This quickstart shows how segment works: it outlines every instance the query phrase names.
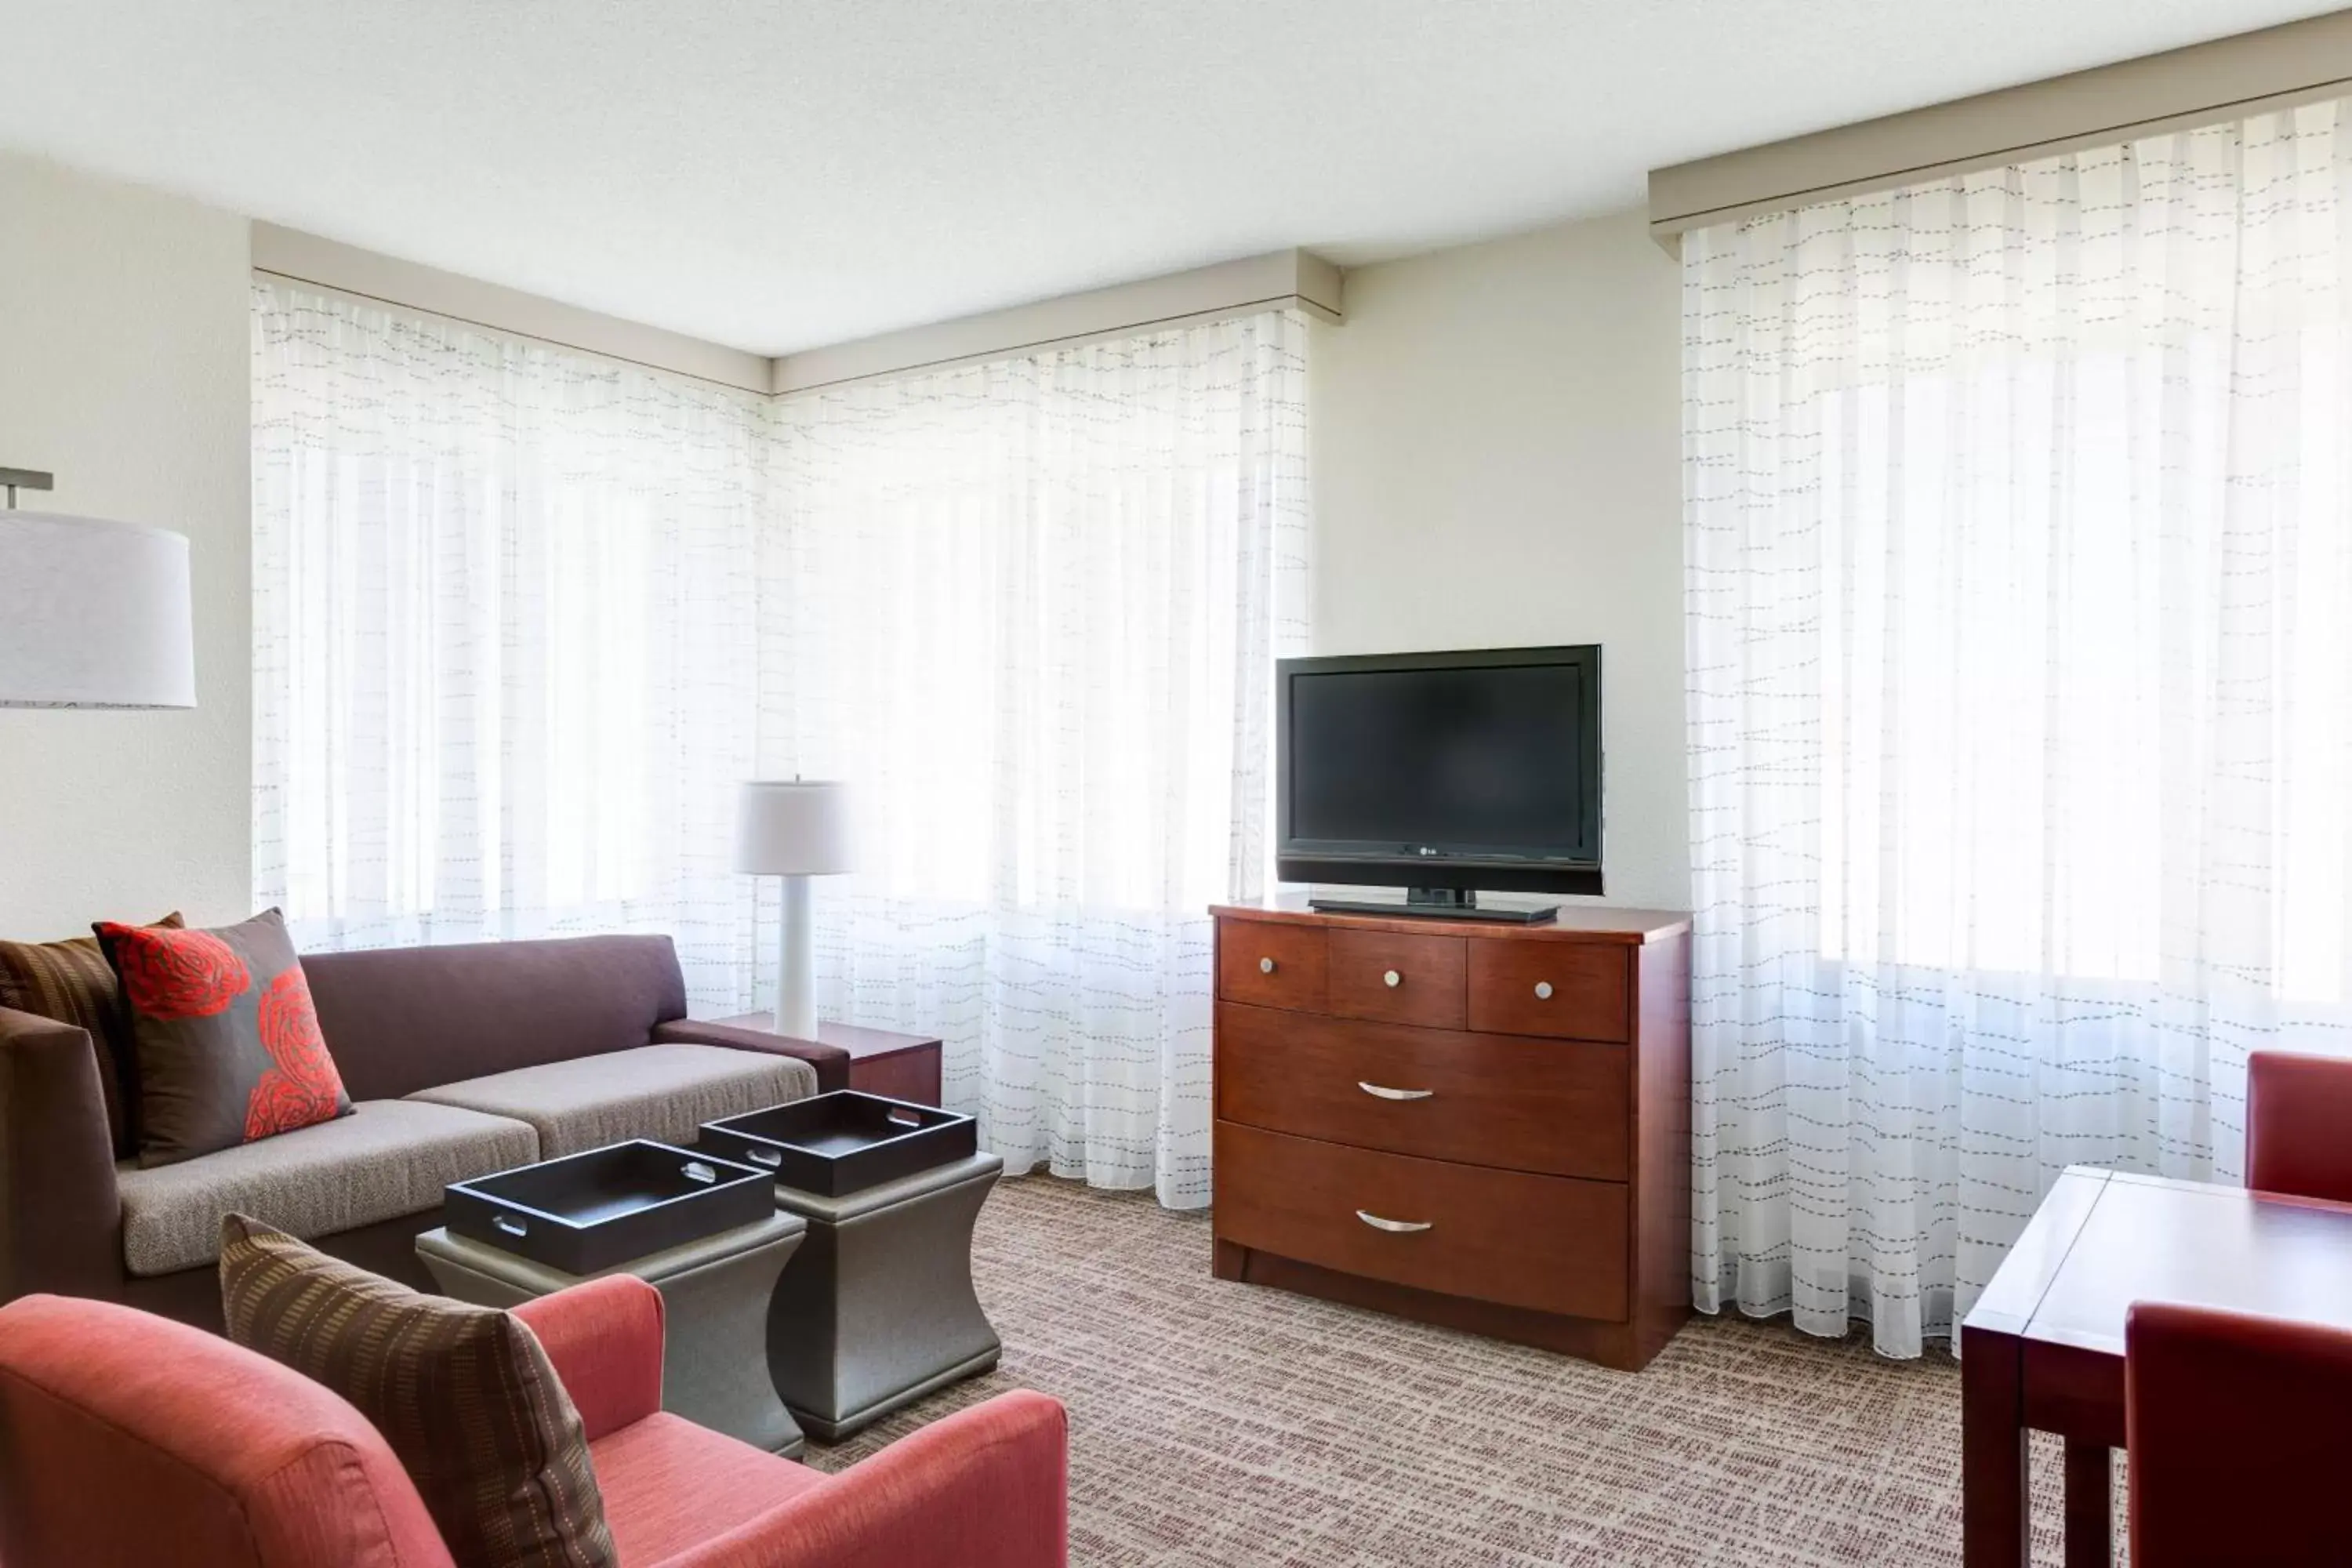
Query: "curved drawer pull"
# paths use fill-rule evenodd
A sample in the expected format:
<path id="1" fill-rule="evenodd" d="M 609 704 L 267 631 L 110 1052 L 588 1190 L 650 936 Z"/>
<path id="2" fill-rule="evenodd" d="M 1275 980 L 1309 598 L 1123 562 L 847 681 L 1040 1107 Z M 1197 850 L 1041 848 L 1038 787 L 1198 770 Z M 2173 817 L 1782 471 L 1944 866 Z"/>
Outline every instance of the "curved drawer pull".
<path id="1" fill-rule="evenodd" d="M 1258 966 L 1261 973 L 1266 974 L 1271 974 L 1275 973 L 1276 968 L 1276 961 L 1271 957 L 1261 957 Z"/>
<path id="2" fill-rule="evenodd" d="M 1401 985 L 1402 977 L 1398 971 L 1391 969 L 1385 972 L 1383 978 L 1386 985 L 1391 988 L 1395 988 Z"/>
<path id="3" fill-rule="evenodd" d="M 491 1215 L 491 1223 L 493 1227 L 506 1234 L 519 1237 L 526 1236 L 528 1231 L 527 1222 L 500 1214 Z"/>
<path id="4" fill-rule="evenodd" d="M 1390 1219 L 1360 1209 L 1355 1212 L 1359 1219 L 1368 1226 L 1379 1230 L 1394 1234 L 1409 1234 L 1427 1231 L 1433 1228 L 1433 1222 L 1412 1222 Z"/>
<path id="5" fill-rule="evenodd" d="M 1534 987 L 1534 994 L 1539 999 L 1549 999 L 1553 994 L 1553 988 L 1549 982 L 1538 982 Z"/>
<path id="6" fill-rule="evenodd" d="M 1381 1099 L 1397 1101 L 1416 1100 L 1433 1097 L 1434 1091 L 1428 1089 L 1405 1089 L 1388 1087 L 1360 1080 L 1358 1088 L 1368 1094 Z"/>

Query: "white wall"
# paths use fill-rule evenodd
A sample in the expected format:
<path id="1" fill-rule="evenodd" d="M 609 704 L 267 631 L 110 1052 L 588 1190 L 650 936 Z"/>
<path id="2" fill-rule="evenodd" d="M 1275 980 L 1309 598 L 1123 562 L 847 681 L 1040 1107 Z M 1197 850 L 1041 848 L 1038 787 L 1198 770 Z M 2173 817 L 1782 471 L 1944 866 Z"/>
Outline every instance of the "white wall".
<path id="1" fill-rule="evenodd" d="M 193 712 L 0 711 L 0 937 L 44 938 L 84 932 L 93 919 L 150 920 L 175 906 L 197 921 L 227 921 L 250 913 L 248 233 L 243 217 L 0 153 L 0 465 L 54 470 L 57 490 L 20 495 L 20 506 L 154 523 L 184 532 L 192 540 L 198 705 Z"/>
<path id="2" fill-rule="evenodd" d="M 1346 324 L 1318 327 L 1310 363 L 1310 428 L 1317 520 L 1316 651 L 1329 654 L 1597 642 L 1603 645 L 1605 902 L 1675 909 L 1688 906 L 1680 534 L 1678 274 L 1636 211 L 1350 271 L 1345 283 Z"/>

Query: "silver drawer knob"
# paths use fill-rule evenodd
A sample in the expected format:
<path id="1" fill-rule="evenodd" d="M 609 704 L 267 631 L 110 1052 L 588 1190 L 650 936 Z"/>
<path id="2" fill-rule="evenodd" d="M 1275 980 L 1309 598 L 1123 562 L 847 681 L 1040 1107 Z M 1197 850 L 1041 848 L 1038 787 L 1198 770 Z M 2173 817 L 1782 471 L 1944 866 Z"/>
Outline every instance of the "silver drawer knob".
<path id="1" fill-rule="evenodd" d="M 1398 987 L 1402 982 L 1402 977 L 1399 972 L 1391 969 L 1384 973 L 1384 984 L 1391 988 Z"/>
<path id="2" fill-rule="evenodd" d="M 1276 969 L 1276 963 L 1271 956 L 1260 958 L 1258 968 L 1262 973 L 1272 974 Z"/>
<path id="3" fill-rule="evenodd" d="M 1548 982 L 1538 982 L 1534 987 L 1534 993 L 1538 999 L 1549 999 L 1553 994 L 1553 986 Z"/>

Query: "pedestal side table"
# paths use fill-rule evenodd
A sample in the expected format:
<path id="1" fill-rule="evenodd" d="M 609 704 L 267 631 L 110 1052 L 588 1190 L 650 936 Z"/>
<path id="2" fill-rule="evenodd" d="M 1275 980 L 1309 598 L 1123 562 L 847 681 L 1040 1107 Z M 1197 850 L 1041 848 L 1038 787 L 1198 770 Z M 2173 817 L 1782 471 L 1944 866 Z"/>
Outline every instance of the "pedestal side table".
<path id="1" fill-rule="evenodd" d="M 663 1294 L 666 1323 L 663 1408 L 683 1418 L 790 1458 L 802 1454 L 806 1439 L 767 1374 L 768 1322 L 778 1279 L 810 1229 L 799 1215 L 781 1210 L 763 1220 L 626 1262 L 604 1273 L 630 1273 L 653 1285 Z M 575 1276 L 438 1228 L 417 1237 L 416 1252 L 443 1290 L 457 1300 L 509 1308 L 598 1276 Z"/>
<path id="2" fill-rule="evenodd" d="M 981 1308 L 971 1282 L 971 1256 L 974 1222 L 1003 1167 L 1001 1156 L 982 1152 L 837 1198 L 777 1186 L 778 1209 L 805 1221 L 808 1239 L 776 1289 L 767 1325 L 768 1364 L 776 1388 L 805 1430 L 822 1442 L 835 1442 L 942 1386 L 993 1368 L 1002 1344 Z"/>

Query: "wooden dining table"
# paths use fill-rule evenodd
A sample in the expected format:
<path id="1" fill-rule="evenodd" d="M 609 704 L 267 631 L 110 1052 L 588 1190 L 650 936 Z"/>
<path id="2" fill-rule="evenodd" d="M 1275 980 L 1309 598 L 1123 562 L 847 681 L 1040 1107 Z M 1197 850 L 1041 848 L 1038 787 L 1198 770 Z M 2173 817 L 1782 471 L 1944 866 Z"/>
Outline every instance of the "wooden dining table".
<path id="1" fill-rule="evenodd" d="M 2165 1300 L 2352 1328 L 2352 1206 L 2246 1191 L 2242 1188 L 2075 1167 L 2061 1175 L 1962 1324 L 1964 1562 L 1968 1568 L 2015 1568 L 2029 1562 L 2029 1430 L 2054 1433 L 2063 1437 L 2065 1562 L 2072 1568 L 2113 1563 L 2110 1449 L 2125 1445 L 2125 1321 L 2134 1301 Z"/>

